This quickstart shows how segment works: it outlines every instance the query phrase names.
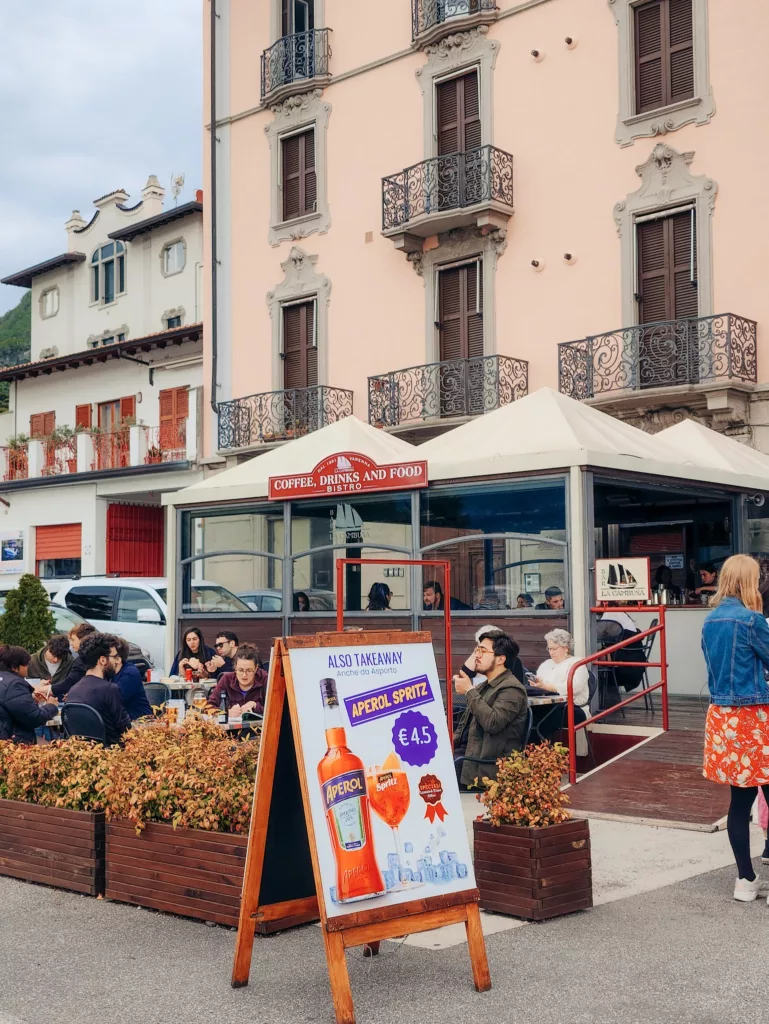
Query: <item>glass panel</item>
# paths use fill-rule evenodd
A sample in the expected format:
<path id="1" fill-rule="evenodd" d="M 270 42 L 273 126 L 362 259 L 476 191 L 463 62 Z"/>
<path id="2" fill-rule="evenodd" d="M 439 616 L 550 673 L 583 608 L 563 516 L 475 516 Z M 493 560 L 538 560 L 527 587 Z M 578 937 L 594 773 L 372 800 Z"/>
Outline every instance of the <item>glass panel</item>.
<path id="1" fill-rule="evenodd" d="M 74 587 L 65 594 L 65 605 L 88 620 L 95 620 L 108 621 L 113 619 L 113 608 L 116 591 L 116 587 L 94 586 Z"/>
<path id="2" fill-rule="evenodd" d="M 115 293 L 114 288 L 114 261 L 109 261 L 103 265 L 104 283 L 104 290 L 103 301 L 106 303 L 113 301 Z"/>
<path id="3" fill-rule="evenodd" d="M 121 255 L 118 259 L 118 292 L 122 294 L 125 290 L 125 257 Z"/>
<path id="4" fill-rule="evenodd" d="M 214 595 L 200 591 L 201 586 L 219 586 L 240 597 L 238 611 L 252 611 L 267 596 L 280 606 L 282 591 L 282 561 L 256 555 L 227 554 L 228 551 L 263 551 L 283 555 L 283 511 L 257 512 L 239 511 L 227 514 L 187 517 L 184 534 L 184 558 L 194 554 L 207 556 L 186 567 L 184 606 L 189 606 L 194 599 L 189 588 L 198 589 L 198 597 L 192 610 L 213 611 L 212 604 L 221 603 L 222 594 Z"/>
<path id="5" fill-rule="evenodd" d="M 123 622 L 138 622 L 137 614 L 140 609 L 156 611 L 160 616 L 160 622 L 164 624 L 165 620 L 159 607 L 150 594 L 144 591 L 133 588 L 121 588 L 119 596 L 116 620 Z"/>
<path id="6" fill-rule="evenodd" d="M 92 272 L 92 301 L 98 301 L 100 297 L 99 284 L 99 266 L 94 266 Z"/>
<path id="7" fill-rule="evenodd" d="M 92 258 L 92 263 L 96 264 L 99 260 L 99 256 L 100 254 L 98 249 L 93 253 Z"/>
<path id="8" fill-rule="evenodd" d="M 124 251 L 124 246 L 122 242 L 118 241 L 116 243 L 116 251 L 119 253 Z"/>
<path id="9" fill-rule="evenodd" d="M 191 597 L 189 601 L 183 601 L 182 607 L 184 612 L 219 613 L 223 612 L 242 613 L 250 611 L 249 606 L 237 596 L 224 587 L 206 583 L 197 583 L 193 581 L 191 588 Z"/>
<path id="10" fill-rule="evenodd" d="M 101 250 L 101 258 L 105 259 L 114 255 L 114 244 L 110 242 L 110 244 L 103 246 Z"/>
<path id="11" fill-rule="evenodd" d="M 81 570 L 81 558 L 67 558 L 65 559 L 51 559 L 39 560 L 37 563 L 37 576 L 44 579 L 72 577 L 80 574 Z M 56 631 L 61 631 L 57 623 Z M 56 615 L 59 611 L 52 608 Z M 62 613 L 66 610 L 61 609 Z"/>
<path id="12" fill-rule="evenodd" d="M 513 481 L 498 485 L 474 486 L 429 490 L 421 494 L 421 541 L 422 547 L 462 538 L 468 539 L 426 551 L 424 557 L 446 558 L 451 562 L 452 580 L 451 609 L 486 608 L 493 610 L 538 607 L 555 608 L 563 603 L 565 588 L 565 547 L 547 541 L 565 541 L 567 537 L 565 486 L 563 479 L 532 481 Z M 439 589 L 425 589 L 425 609 L 441 610 L 443 580 L 438 578 Z M 483 534 L 524 533 L 524 539 L 488 539 Z M 422 582 L 431 582 L 425 568 Z"/>
<path id="13" fill-rule="evenodd" d="M 387 558 L 388 552 L 377 548 L 377 543 L 411 551 L 412 539 L 410 494 L 348 499 L 344 501 L 303 502 L 292 505 L 292 551 L 296 552 L 336 545 L 336 550 L 322 550 L 295 560 L 293 570 L 294 610 L 304 610 L 300 594 L 307 595 L 310 611 L 331 610 L 336 607 L 335 558 L 340 557 Z M 374 605 L 381 603 L 380 598 L 389 591 L 388 606 L 394 610 L 406 610 L 410 607 L 409 594 L 410 579 L 407 572 L 396 575 L 389 571 L 396 566 L 347 566 L 345 584 L 346 608 L 350 610 L 365 610 L 369 605 L 369 596 L 375 583 L 385 588 L 374 590 Z M 393 558 L 407 558 L 409 554 L 393 553 Z M 363 549 L 352 545 L 366 543 Z"/>

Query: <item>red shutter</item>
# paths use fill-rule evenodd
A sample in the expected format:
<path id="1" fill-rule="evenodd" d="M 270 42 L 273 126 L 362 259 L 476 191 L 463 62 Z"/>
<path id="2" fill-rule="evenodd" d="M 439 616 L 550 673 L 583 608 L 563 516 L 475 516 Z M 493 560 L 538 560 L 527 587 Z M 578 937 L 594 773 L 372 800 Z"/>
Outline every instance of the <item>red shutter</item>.
<path id="1" fill-rule="evenodd" d="M 82 525 L 78 523 L 48 526 L 40 526 L 36 528 L 35 555 L 36 561 L 66 558 L 80 558 L 82 551 Z"/>
<path id="2" fill-rule="evenodd" d="M 91 427 L 92 423 L 92 406 L 89 404 L 85 405 L 77 405 L 75 411 L 75 426 L 82 429 Z"/>
<path id="3" fill-rule="evenodd" d="M 55 430 L 55 412 L 48 412 L 43 415 L 43 433 L 45 437 L 49 437 Z"/>
<path id="4" fill-rule="evenodd" d="M 160 446 L 164 450 L 177 449 L 185 444 L 185 426 L 189 411 L 189 391 L 187 387 L 179 387 L 171 389 L 162 390 L 159 395 Z"/>
<path id="5" fill-rule="evenodd" d="M 314 387 L 317 383 L 317 350 L 314 345 L 314 319 L 315 305 L 313 301 L 285 307 L 283 311 L 284 381 L 284 389 L 292 389 Z"/>
<path id="6" fill-rule="evenodd" d="M 30 436 L 34 438 L 47 437 L 51 435 L 55 429 L 55 412 L 46 412 L 44 413 L 33 414 L 30 418 Z"/>
<path id="7" fill-rule="evenodd" d="M 660 108 L 692 97 L 694 93 L 693 36 L 692 0 L 653 0 L 634 9 L 634 21 L 636 74 L 636 112 L 641 113 Z"/>
<path id="8" fill-rule="evenodd" d="M 113 504 L 107 508 L 107 527 L 106 568 L 108 573 L 117 573 L 124 576 L 139 576 L 162 577 L 164 573 L 164 511 L 161 507 Z"/>
<path id="9" fill-rule="evenodd" d="M 125 422 L 128 419 L 135 419 L 136 413 L 136 399 L 135 395 L 120 398 L 120 419 L 121 423 Z"/>

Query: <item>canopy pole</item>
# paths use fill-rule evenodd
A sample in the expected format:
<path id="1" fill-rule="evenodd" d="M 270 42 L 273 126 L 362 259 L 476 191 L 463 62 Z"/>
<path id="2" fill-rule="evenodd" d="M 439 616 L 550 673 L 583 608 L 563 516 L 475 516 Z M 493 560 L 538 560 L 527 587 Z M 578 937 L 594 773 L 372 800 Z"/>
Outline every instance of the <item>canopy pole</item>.
<path id="1" fill-rule="evenodd" d="M 575 650 L 579 657 L 581 652 L 587 652 L 589 647 L 589 602 L 585 600 L 588 590 L 588 569 L 586 555 L 586 510 L 584 473 L 579 466 L 571 466 L 569 476 L 569 609 L 571 620 L 571 632 L 574 638 Z"/>

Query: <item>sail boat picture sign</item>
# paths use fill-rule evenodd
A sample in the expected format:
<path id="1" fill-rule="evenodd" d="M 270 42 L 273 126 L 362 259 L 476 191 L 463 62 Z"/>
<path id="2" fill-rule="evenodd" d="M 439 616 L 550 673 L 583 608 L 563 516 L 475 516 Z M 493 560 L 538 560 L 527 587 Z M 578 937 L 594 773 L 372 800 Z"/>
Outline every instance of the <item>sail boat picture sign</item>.
<path id="1" fill-rule="evenodd" d="M 595 563 L 596 597 L 597 603 L 628 602 L 641 603 L 650 599 L 650 559 L 646 557 L 597 558 Z"/>

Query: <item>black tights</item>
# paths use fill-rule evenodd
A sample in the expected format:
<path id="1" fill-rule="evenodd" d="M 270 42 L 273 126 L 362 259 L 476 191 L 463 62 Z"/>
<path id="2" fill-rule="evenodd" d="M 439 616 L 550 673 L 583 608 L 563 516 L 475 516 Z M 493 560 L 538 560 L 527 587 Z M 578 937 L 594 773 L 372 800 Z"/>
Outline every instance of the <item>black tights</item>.
<path id="1" fill-rule="evenodd" d="M 731 786 L 731 800 L 727 820 L 727 829 L 730 842 L 738 869 L 738 876 L 752 882 L 755 878 L 750 852 L 750 837 L 749 830 L 750 812 L 757 795 L 757 787 L 750 787 L 746 788 Z M 769 785 L 763 785 L 762 790 L 769 804 Z"/>

